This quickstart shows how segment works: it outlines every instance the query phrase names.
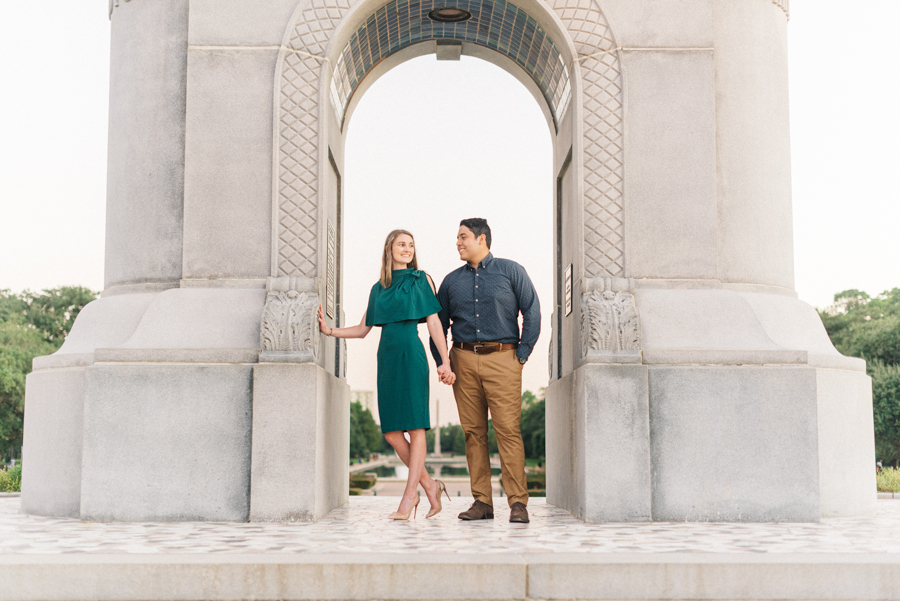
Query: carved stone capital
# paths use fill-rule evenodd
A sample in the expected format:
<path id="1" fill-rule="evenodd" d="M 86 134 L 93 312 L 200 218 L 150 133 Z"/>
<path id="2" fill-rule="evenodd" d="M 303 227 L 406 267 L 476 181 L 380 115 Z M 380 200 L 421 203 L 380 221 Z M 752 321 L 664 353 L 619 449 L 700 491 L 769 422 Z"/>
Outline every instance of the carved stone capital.
<path id="1" fill-rule="evenodd" d="M 640 362 L 640 322 L 634 296 L 634 283 L 632 279 L 620 278 L 596 278 L 585 280 L 581 300 L 582 334 L 582 352 L 584 360 L 588 362 Z"/>
<path id="2" fill-rule="evenodd" d="M 266 301 L 260 324 L 260 362 L 286 362 L 309 363 L 318 361 L 321 336 L 318 325 L 317 310 L 320 303 L 315 280 L 299 277 L 268 278 Z"/>

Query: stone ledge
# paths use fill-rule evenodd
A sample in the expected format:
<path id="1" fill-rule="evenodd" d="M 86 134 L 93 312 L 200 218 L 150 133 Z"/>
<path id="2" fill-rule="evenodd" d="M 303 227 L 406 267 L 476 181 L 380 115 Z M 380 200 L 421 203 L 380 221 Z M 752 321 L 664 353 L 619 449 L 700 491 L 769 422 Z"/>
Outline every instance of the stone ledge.
<path id="1" fill-rule="evenodd" d="M 757 554 L 699 553 L 541 554 L 407 554 L 385 552 L 336 555 L 94 555 L 0 555 L 0 601 L 53 600 L 133 600 L 318 599 L 855 599 L 897 598 L 900 593 L 900 556 L 883 554 Z"/>
<path id="2" fill-rule="evenodd" d="M 100 363 L 251 363 L 258 363 L 258 349 L 228 348 L 196 349 L 161 349 L 139 348 L 113 348 L 109 349 L 95 349 L 95 362 Z"/>

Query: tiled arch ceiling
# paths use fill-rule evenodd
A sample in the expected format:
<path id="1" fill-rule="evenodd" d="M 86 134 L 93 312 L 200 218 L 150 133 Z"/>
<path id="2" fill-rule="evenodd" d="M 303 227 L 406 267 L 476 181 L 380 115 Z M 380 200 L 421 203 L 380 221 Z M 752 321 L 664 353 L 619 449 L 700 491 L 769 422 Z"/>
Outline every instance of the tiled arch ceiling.
<path id="1" fill-rule="evenodd" d="M 339 123 L 343 121 L 348 102 L 364 77 L 380 62 L 396 51 L 416 43 L 431 40 L 457 40 L 480 45 L 502 53 L 524 68 L 539 87 L 550 108 L 557 129 L 567 107 L 571 91 L 568 73 L 559 51 L 546 33 L 533 18 L 516 6 L 503 0 L 394 0 L 376 11 L 353 35 L 341 53 L 335 65 L 331 85 L 331 101 Z M 433 9 L 451 7 L 465 10 L 472 15 L 469 20 L 453 23 L 433 21 L 427 16 Z"/>

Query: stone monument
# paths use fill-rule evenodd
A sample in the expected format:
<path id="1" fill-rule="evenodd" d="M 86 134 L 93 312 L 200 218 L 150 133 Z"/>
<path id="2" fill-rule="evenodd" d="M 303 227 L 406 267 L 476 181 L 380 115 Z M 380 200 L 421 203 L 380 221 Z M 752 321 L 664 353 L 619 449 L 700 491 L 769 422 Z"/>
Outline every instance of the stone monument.
<path id="1" fill-rule="evenodd" d="M 872 512 L 875 501 L 871 387 L 862 361 L 836 353 L 814 309 L 797 299 L 794 288 L 787 70 L 788 0 L 111 0 L 111 84 L 105 290 L 80 315 L 62 349 L 37 360 L 27 382 L 22 510 L 29 513 L 97 520 L 315 520 L 348 500 L 348 393 L 344 346 L 318 334 L 313 311 L 321 302 L 331 325 L 342 326 L 343 167 L 345 132 L 356 105 L 374 80 L 405 60 L 429 54 L 446 61 L 465 55 L 489 61 L 513 74 L 540 104 L 553 140 L 555 275 L 553 314 L 547 406 L 548 501 L 588 521 L 710 520 L 733 521 L 807 521 Z"/>

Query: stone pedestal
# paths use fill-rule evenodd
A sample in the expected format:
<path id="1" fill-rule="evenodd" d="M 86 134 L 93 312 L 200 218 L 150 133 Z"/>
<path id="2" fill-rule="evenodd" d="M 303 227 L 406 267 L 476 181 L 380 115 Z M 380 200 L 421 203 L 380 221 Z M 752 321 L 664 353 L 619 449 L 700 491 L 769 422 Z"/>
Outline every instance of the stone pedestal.
<path id="1" fill-rule="evenodd" d="M 547 387 L 547 437 L 548 501 L 590 522 L 627 521 L 817 521 L 822 518 L 872 513 L 875 504 L 873 429 L 870 380 L 860 359 L 843 357 L 834 350 L 814 309 L 788 295 L 712 288 L 639 287 L 631 293 L 624 282 L 606 282 L 603 296 L 590 289 L 582 298 L 584 348 L 581 366 Z M 635 316 L 640 319 L 640 333 L 634 333 Z"/>
<path id="2" fill-rule="evenodd" d="M 547 495 L 549 503 L 568 509 L 576 516 L 590 522 L 619 522 L 650 521 L 651 515 L 649 408 L 648 403 L 648 368 L 642 365 L 584 365 L 546 388 L 547 433 Z"/>
<path id="3" fill-rule="evenodd" d="M 248 520 L 250 501 L 251 367 L 246 365 L 95 365 L 86 369 L 83 457 L 81 481 L 81 519 L 91 521 L 244 521 Z"/>
<path id="4" fill-rule="evenodd" d="M 315 364 L 270 364 L 262 363 L 253 367 L 253 419 L 250 521 L 315 521 L 349 501 L 349 386 Z"/>

